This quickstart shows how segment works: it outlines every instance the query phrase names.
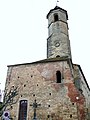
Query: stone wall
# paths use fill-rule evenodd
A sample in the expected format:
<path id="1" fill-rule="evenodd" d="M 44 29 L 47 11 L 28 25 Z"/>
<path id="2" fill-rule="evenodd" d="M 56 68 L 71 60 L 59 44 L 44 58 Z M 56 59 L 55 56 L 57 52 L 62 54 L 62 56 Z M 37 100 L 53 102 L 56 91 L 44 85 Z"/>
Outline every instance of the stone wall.
<path id="1" fill-rule="evenodd" d="M 90 120 L 90 116 L 88 116 L 90 113 L 89 109 L 90 109 L 89 105 L 90 107 L 90 90 L 86 80 L 83 73 L 82 72 L 82 71 L 79 65 L 74 65 L 74 76 L 75 80 L 74 78 L 75 81 L 73 81 L 77 84 L 75 84 L 80 93 L 85 97 L 85 102 L 86 112 L 88 115 L 87 116 L 87 120 L 89 118 Z"/>
<path id="2" fill-rule="evenodd" d="M 17 103 L 10 106 L 9 104 L 7 108 L 10 112 L 11 116 L 13 119 L 14 120 L 18 120 L 19 106 L 20 99 L 21 100 L 26 100 L 28 101 L 27 120 L 32 120 L 33 116 L 33 109 L 31 105 L 34 101 L 36 99 L 38 104 L 40 104 L 42 105 L 37 108 L 37 115 L 38 119 L 43 120 L 86 120 L 85 117 L 85 108 L 84 110 L 85 104 L 85 100 L 83 96 L 79 93 L 75 86 L 73 82 L 73 78 L 70 66 L 67 61 L 63 61 L 59 62 L 51 62 L 43 63 L 29 64 L 14 66 L 10 66 L 8 70 L 7 80 L 6 84 L 6 88 L 9 92 L 9 88 L 18 86 L 18 97 L 17 95 L 14 99 L 16 102 Z M 56 71 L 60 71 L 62 79 L 61 78 L 61 83 L 57 83 L 56 72 Z M 78 98 L 79 95 L 79 100 Z"/>

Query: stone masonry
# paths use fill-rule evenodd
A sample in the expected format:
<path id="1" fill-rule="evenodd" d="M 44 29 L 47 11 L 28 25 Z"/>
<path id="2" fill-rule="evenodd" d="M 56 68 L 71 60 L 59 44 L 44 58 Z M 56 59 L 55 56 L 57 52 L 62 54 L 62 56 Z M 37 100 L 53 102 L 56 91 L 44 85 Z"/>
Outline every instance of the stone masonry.
<path id="1" fill-rule="evenodd" d="M 84 97 L 75 86 L 73 82 L 74 80 L 73 73 L 71 69 L 69 60 L 68 59 L 64 61 L 57 61 L 59 60 L 45 62 L 45 63 L 40 62 L 29 64 L 22 65 L 9 66 L 6 84 L 6 87 L 8 90 L 12 87 L 14 87 L 18 86 L 18 96 L 13 99 L 17 101 L 16 104 L 12 105 L 12 110 L 10 106 L 9 105 L 7 109 L 10 111 L 12 117 L 14 120 L 18 120 L 19 106 L 19 101 L 24 99 L 28 101 L 28 110 L 27 120 L 32 120 L 33 116 L 33 108 L 29 105 L 32 104 L 35 99 L 37 100 L 37 103 L 41 104 L 41 106 L 37 108 L 37 118 L 41 120 L 51 120 L 49 119 L 56 120 L 80 120 L 86 120 L 85 117 L 86 117 L 85 104 L 85 99 Z M 56 78 L 56 71 L 61 71 L 62 76 L 62 80 L 61 83 L 57 83 Z"/>

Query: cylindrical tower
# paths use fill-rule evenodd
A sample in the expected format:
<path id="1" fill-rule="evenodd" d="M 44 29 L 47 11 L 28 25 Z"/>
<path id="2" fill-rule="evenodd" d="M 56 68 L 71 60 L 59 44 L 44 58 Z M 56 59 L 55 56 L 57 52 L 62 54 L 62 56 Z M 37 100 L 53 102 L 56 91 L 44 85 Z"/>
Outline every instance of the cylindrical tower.
<path id="1" fill-rule="evenodd" d="M 71 58 L 70 42 L 69 40 L 68 29 L 68 22 L 67 24 L 68 16 L 67 11 L 57 6 L 53 9 L 51 9 L 47 15 L 48 23 L 48 32 L 47 47 L 47 58 L 62 57 L 67 57 Z"/>

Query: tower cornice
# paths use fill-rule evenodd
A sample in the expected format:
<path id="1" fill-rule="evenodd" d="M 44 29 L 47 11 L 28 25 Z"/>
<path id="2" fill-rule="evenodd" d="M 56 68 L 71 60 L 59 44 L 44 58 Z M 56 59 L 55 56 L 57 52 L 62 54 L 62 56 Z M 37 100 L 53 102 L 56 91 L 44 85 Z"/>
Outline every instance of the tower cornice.
<path id="1" fill-rule="evenodd" d="M 48 17 L 50 14 L 51 13 L 55 10 L 60 10 L 66 13 L 67 21 L 68 19 L 68 14 L 66 10 L 58 6 L 55 6 L 55 8 L 50 10 L 46 17 L 48 20 Z"/>

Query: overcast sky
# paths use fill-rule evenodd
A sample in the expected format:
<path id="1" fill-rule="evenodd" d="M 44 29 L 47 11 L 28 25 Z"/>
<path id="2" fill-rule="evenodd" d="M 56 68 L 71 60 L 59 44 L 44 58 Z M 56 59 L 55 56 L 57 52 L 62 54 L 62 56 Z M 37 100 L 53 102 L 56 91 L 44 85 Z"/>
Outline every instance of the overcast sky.
<path id="1" fill-rule="evenodd" d="M 50 9 L 54 8 L 56 5 L 56 0 L 0 0 L 0 84 L 1 82 L 0 89 L 4 89 L 5 82 L 7 73 L 7 65 L 15 64 L 28 63 L 46 58 L 46 44 L 48 35 L 48 31 L 47 27 L 48 23 L 46 17 L 46 16 Z M 60 0 L 61 1 L 57 5 L 61 7 L 66 10 L 67 10 L 69 18 L 68 22 L 69 26 L 69 36 L 71 44 L 72 56 L 73 63 L 78 64 L 80 64 L 87 81 L 90 87 L 90 77 L 89 73 L 90 65 L 90 18 L 90 0 Z"/>

